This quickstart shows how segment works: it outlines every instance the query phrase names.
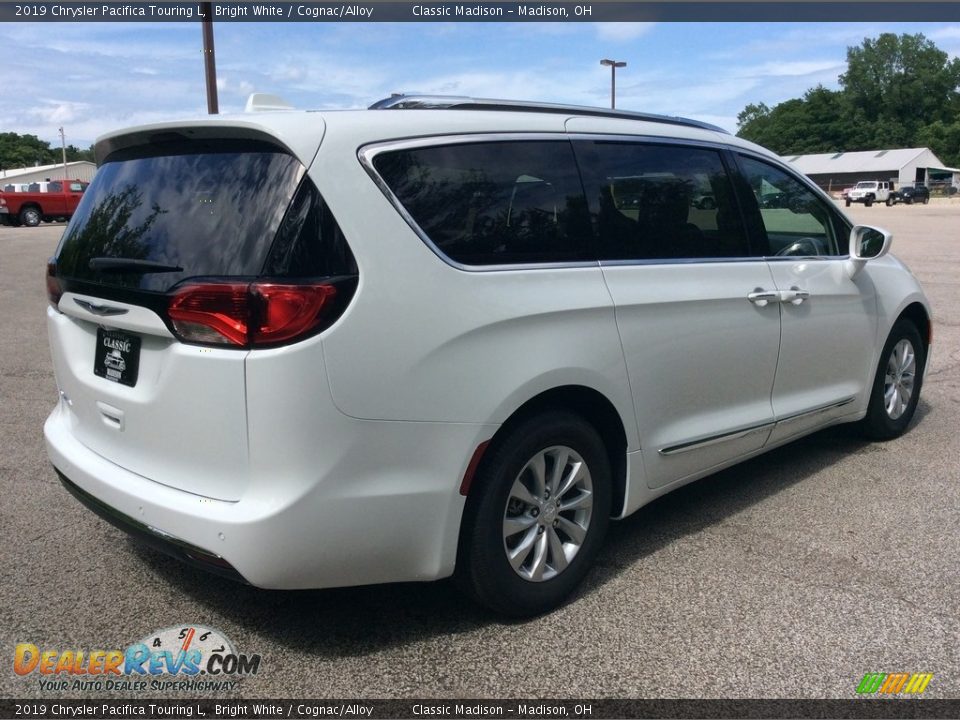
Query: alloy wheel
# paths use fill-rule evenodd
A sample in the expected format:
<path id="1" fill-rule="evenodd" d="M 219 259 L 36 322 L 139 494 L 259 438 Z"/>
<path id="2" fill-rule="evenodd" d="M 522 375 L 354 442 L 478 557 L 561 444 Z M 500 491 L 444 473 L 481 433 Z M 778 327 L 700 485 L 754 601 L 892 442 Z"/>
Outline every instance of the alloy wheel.
<path id="1" fill-rule="evenodd" d="M 887 415 L 893 420 L 897 420 L 902 416 L 909 404 L 913 394 L 916 375 L 916 354 L 913 346 L 908 339 L 901 339 L 894 347 L 888 360 L 884 381 L 884 404 Z"/>
<path id="2" fill-rule="evenodd" d="M 521 578 L 533 582 L 542 582 L 554 578 L 566 569 L 580 550 L 588 533 L 593 513 L 593 485 L 590 471 L 582 457 L 574 449 L 564 446 L 552 446 L 539 452 L 526 463 L 516 477 L 509 493 L 503 518 L 503 545 L 510 565 Z"/>

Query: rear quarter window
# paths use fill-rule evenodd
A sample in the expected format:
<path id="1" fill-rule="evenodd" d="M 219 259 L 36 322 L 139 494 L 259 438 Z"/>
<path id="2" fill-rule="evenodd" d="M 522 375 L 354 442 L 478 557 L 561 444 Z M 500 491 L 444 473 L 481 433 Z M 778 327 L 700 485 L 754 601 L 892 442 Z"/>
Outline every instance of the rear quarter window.
<path id="1" fill-rule="evenodd" d="M 589 258 L 591 227 L 571 146 L 568 141 L 491 141 L 382 151 L 374 159 L 374 168 L 438 252 L 457 263 L 478 266 L 523 263 L 546 263 L 579 261 Z"/>

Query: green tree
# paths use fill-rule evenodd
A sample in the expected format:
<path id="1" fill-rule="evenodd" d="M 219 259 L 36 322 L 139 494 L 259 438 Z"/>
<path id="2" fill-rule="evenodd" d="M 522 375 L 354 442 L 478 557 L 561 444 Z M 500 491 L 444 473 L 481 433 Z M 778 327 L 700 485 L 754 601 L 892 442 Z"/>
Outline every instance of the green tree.
<path id="1" fill-rule="evenodd" d="M 12 168 L 28 167 L 36 165 L 50 164 L 57 161 L 49 143 L 33 135 L 21 135 L 12 132 L 0 133 L 0 167 L 5 169 Z"/>
<path id="2" fill-rule="evenodd" d="M 12 132 L 0 133 L 0 169 L 20 168 L 60 163 L 63 157 L 62 150 L 59 146 L 52 147 L 50 143 L 42 140 L 34 135 L 22 135 Z M 73 145 L 67 145 L 66 152 L 68 161 L 87 160 L 94 161 L 93 145 L 83 151 Z"/>
<path id="3" fill-rule="evenodd" d="M 820 86 L 807 91 L 801 99 L 788 100 L 770 109 L 764 104 L 749 104 L 738 116 L 738 135 L 764 145 L 781 154 L 851 151 L 881 148 L 928 146 L 947 164 L 958 164 L 960 158 L 960 59 L 952 59 L 922 35 L 897 35 L 886 33 L 847 50 L 848 70 L 839 78 L 842 90 L 836 92 Z"/>
<path id="4" fill-rule="evenodd" d="M 740 136 L 770 148 L 783 155 L 822 152 L 836 152 L 845 148 L 854 132 L 850 110 L 841 93 L 819 86 L 806 92 L 803 98 L 785 101 L 771 110 L 765 105 L 749 105 L 738 115 L 739 131 Z"/>
<path id="5" fill-rule="evenodd" d="M 927 125 L 920 130 L 917 137 L 919 146 L 929 147 L 940 160 L 950 167 L 960 167 L 960 120 L 954 120 L 951 124 L 940 120 Z"/>
<path id="6" fill-rule="evenodd" d="M 948 121 L 955 119 L 958 108 L 957 90 L 960 85 L 960 59 L 950 60 L 948 55 L 921 34 L 916 35 L 884 33 L 874 40 L 865 39 L 861 46 L 848 48 L 847 55 L 848 69 L 839 79 L 845 95 L 852 107 L 860 111 L 869 122 L 881 124 L 876 129 L 876 137 L 888 140 L 884 144 L 907 145 L 922 126 L 939 120 Z"/>

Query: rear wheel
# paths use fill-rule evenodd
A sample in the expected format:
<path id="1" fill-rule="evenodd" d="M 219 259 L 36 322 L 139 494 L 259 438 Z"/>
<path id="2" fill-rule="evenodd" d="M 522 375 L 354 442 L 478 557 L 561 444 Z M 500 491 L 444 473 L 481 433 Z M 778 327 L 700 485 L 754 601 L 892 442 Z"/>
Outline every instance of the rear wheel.
<path id="1" fill-rule="evenodd" d="M 21 209 L 19 216 L 20 222 L 24 225 L 30 227 L 35 227 L 39 225 L 42 219 L 42 214 L 38 208 L 34 206 L 29 206 Z"/>
<path id="2" fill-rule="evenodd" d="M 556 608 L 584 578 L 600 547 L 609 522 L 611 498 L 611 470 L 605 447 L 596 430 L 582 418 L 571 413 L 556 411 L 535 416 L 521 423 L 483 460 L 465 516 L 457 569 L 458 582 L 481 603 L 499 613 L 515 616 L 533 616 Z"/>
<path id="3" fill-rule="evenodd" d="M 905 432 L 915 412 L 921 389 L 926 357 L 926 348 L 916 327 L 910 320 L 900 319 L 893 327 L 882 352 L 871 393 L 867 414 L 862 423 L 864 433 L 869 439 L 886 440 L 900 436 Z"/>

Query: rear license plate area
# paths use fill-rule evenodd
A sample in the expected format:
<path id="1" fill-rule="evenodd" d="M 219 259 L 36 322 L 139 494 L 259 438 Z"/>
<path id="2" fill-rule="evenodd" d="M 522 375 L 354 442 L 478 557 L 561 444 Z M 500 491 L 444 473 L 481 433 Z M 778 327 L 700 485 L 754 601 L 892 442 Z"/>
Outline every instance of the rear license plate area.
<path id="1" fill-rule="evenodd" d="M 94 374 L 105 379 L 132 387 L 136 384 L 138 375 L 141 338 L 127 333 L 98 327 L 94 363 Z"/>

